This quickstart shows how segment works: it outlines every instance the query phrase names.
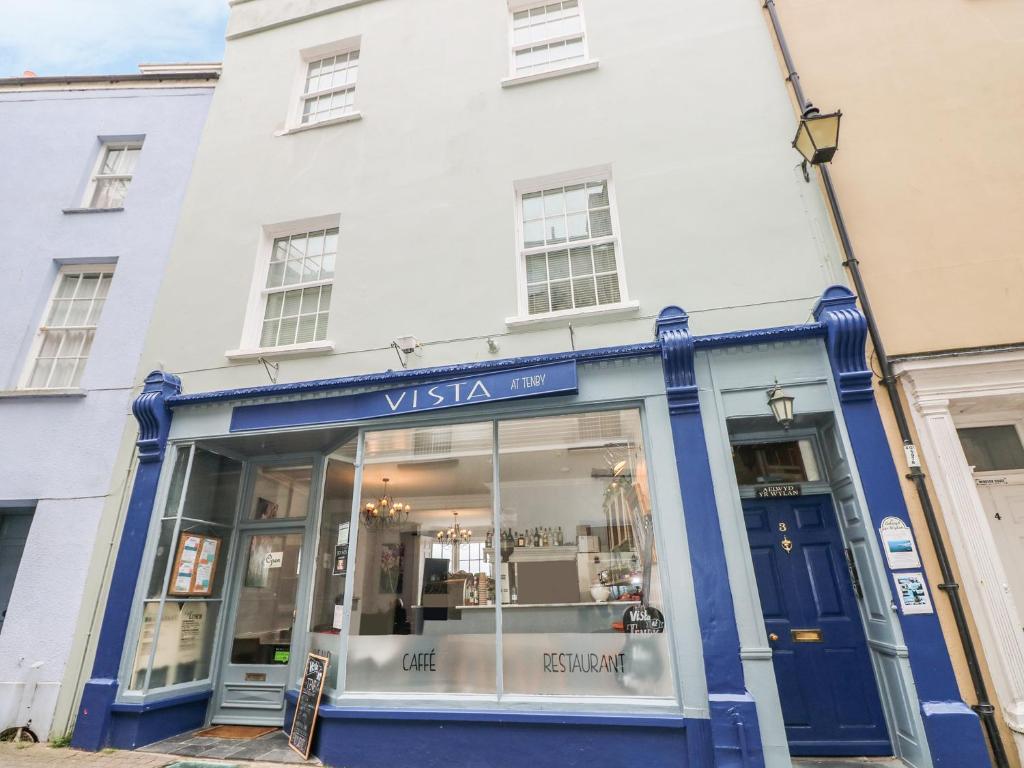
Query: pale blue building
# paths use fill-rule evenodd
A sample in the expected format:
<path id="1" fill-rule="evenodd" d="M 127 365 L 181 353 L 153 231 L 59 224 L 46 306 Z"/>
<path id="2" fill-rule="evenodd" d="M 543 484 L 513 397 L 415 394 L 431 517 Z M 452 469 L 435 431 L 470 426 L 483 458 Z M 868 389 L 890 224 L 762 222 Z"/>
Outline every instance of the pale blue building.
<path id="1" fill-rule="evenodd" d="M 82 665 L 82 650 L 72 641 L 78 618 L 94 609 L 83 604 L 91 555 L 98 541 L 108 546 L 112 532 L 100 524 L 105 500 L 128 480 L 111 476 L 136 384 L 134 374 L 172 240 L 179 209 L 219 71 L 219 64 L 143 65 L 138 75 L 0 78 L 0 143 L 5 149 L 0 166 L 0 229 L 3 233 L 0 255 L 4 278 L 0 292 L 0 610 L 0 729 L 26 725 L 41 738 L 66 730 L 68 723 L 53 714 L 60 704 L 64 674 Z"/>

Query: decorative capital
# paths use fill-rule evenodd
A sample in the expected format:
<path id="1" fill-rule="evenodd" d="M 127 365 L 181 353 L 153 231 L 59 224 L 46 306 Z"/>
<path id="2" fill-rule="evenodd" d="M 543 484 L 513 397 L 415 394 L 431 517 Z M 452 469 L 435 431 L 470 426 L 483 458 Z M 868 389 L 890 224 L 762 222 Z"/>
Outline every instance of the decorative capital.
<path id="1" fill-rule="evenodd" d="M 656 321 L 655 327 L 656 335 L 660 345 L 670 413 L 675 414 L 699 411 L 699 406 L 694 364 L 694 341 L 688 325 L 688 314 L 678 306 L 668 306 L 662 310 Z"/>
<path id="2" fill-rule="evenodd" d="M 826 327 L 826 347 L 833 370 L 840 399 L 844 401 L 873 399 L 872 374 L 865 359 L 865 345 L 867 337 L 867 323 L 865 317 L 858 307 L 856 295 L 845 286 L 833 285 L 826 289 L 814 307 L 814 319 Z"/>
<path id="3" fill-rule="evenodd" d="M 139 425 L 139 434 L 137 441 L 139 461 L 143 463 L 161 461 L 171 422 L 171 412 L 165 401 L 167 396 L 181 394 L 181 382 L 179 376 L 161 371 L 153 371 L 147 376 L 142 393 L 133 401 L 132 410 Z"/>

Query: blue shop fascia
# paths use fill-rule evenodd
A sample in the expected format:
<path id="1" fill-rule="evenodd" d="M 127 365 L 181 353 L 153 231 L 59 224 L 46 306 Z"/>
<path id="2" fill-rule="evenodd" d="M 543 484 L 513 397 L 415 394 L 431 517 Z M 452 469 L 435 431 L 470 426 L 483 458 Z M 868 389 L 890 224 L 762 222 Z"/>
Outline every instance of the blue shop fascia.
<path id="1" fill-rule="evenodd" d="M 896 755 L 912 766 L 989 766 L 978 718 L 960 696 L 919 557 L 865 359 L 866 324 L 850 291 L 836 285 L 823 293 L 810 324 L 695 337 L 683 310 L 671 306 L 660 313 L 651 343 L 226 391 L 183 394 L 177 376 L 154 371 L 133 407 L 139 424 L 138 461 L 89 682 L 79 705 L 73 746 L 135 748 L 213 723 L 290 726 L 307 653 L 328 663 L 311 752 L 328 765 L 381 768 L 413 753 L 421 766 L 515 765 L 617 767 L 638 759 L 657 766 L 788 766 L 791 755 Z M 793 419 L 768 407 L 768 391 L 792 399 Z M 899 557 L 882 546 L 898 540 Z"/>

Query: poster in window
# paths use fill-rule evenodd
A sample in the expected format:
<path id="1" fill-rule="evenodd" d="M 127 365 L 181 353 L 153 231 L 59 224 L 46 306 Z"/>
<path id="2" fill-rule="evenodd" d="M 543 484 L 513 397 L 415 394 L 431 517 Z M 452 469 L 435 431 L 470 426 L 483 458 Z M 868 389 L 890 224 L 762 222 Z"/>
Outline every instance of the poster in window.
<path id="1" fill-rule="evenodd" d="M 168 589 L 168 594 L 174 596 L 207 596 L 211 594 L 220 550 L 221 539 L 188 532 L 183 532 L 180 536 L 171 582 Z"/>

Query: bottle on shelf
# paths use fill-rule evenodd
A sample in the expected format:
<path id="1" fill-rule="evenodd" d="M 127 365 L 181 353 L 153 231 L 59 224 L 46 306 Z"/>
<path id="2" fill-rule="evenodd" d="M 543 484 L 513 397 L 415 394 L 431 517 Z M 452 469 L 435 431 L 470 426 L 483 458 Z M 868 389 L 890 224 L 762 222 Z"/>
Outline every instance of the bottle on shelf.
<path id="1" fill-rule="evenodd" d="M 487 535 L 486 533 L 485 547 L 489 549 L 493 547 L 493 535 L 491 530 L 488 530 Z"/>
<path id="2" fill-rule="evenodd" d="M 533 547 L 541 547 L 541 539 L 539 529 L 535 527 L 533 539 Z"/>
<path id="3" fill-rule="evenodd" d="M 559 526 L 556 533 L 556 538 L 557 546 L 564 546 L 564 534 L 561 526 Z"/>
<path id="4" fill-rule="evenodd" d="M 541 545 L 544 547 L 549 547 L 551 544 L 549 528 L 545 527 L 542 534 L 541 539 Z"/>
<path id="5" fill-rule="evenodd" d="M 525 539 L 522 533 L 518 533 L 516 540 L 516 547 L 525 547 L 526 545 Z"/>

